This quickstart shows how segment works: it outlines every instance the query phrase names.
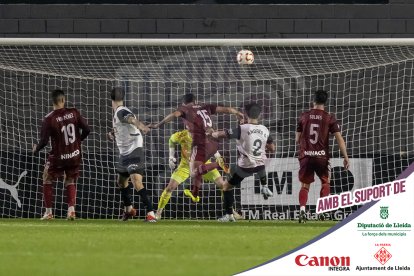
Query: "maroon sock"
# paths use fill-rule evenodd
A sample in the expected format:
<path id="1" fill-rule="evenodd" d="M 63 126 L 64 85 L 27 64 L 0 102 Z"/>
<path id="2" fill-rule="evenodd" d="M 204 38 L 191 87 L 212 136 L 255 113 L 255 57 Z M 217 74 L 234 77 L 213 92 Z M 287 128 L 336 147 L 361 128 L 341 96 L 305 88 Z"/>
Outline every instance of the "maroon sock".
<path id="1" fill-rule="evenodd" d="M 75 206 L 76 200 L 76 188 L 75 184 L 70 184 L 66 186 L 66 198 L 68 206 L 69 207 Z"/>
<path id="2" fill-rule="evenodd" d="M 192 186 L 192 191 L 191 191 L 194 197 L 196 197 L 198 196 L 200 187 L 201 187 L 202 177 L 201 175 L 196 175 L 198 176 L 193 177 Z"/>
<path id="3" fill-rule="evenodd" d="M 210 171 L 214 169 L 216 169 L 220 167 L 218 163 L 216 162 L 211 162 L 213 163 L 205 164 L 200 165 L 199 170 L 199 171 L 201 174 L 205 174 Z"/>
<path id="4" fill-rule="evenodd" d="M 52 208 L 53 204 L 53 199 L 54 195 L 53 186 L 54 185 L 50 184 L 43 183 L 43 195 L 45 208 Z"/>
<path id="5" fill-rule="evenodd" d="M 320 192 L 320 197 L 325 197 L 329 195 L 330 193 L 330 185 L 328 184 L 322 184 Z"/>
<path id="6" fill-rule="evenodd" d="M 302 187 L 299 193 L 299 200 L 300 206 L 306 206 L 307 201 L 308 199 L 308 195 L 309 189 L 307 188 Z"/>

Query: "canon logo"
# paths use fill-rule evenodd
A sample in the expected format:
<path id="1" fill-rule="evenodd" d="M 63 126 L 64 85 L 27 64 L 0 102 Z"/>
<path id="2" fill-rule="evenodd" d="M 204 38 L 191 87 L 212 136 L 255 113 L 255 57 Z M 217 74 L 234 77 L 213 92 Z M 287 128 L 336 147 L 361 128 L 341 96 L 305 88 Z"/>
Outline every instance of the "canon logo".
<path id="1" fill-rule="evenodd" d="M 299 266 L 336 266 L 350 266 L 350 257 L 343 257 L 345 256 L 339 257 L 316 257 L 314 256 L 310 257 L 306 255 L 302 254 L 295 257 L 295 263 Z"/>

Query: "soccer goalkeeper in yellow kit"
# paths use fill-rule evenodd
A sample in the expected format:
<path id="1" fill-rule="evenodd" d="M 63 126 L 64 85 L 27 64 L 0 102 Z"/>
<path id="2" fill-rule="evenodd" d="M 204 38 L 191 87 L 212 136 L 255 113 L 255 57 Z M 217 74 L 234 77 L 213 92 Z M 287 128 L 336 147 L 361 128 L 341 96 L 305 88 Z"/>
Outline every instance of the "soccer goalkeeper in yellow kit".
<path id="1" fill-rule="evenodd" d="M 180 184 L 189 178 L 190 174 L 190 168 L 189 163 L 191 151 L 192 138 L 188 130 L 186 129 L 172 134 L 169 140 L 169 165 L 172 170 L 175 169 L 171 176 L 170 182 L 164 190 L 159 200 L 156 216 L 157 220 L 161 218 L 162 212 L 169 201 L 172 193 L 177 187 Z M 222 189 L 224 181 L 217 169 L 215 169 L 202 176 L 204 181 L 214 182 L 218 188 Z M 219 152 L 216 152 L 215 157 L 221 168 L 227 173 L 229 169 L 224 163 L 224 161 Z M 181 150 L 181 159 L 177 168 L 176 168 L 175 147 L 179 143 Z M 194 197 L 189 189 L 184 190 L 184 194 L 192 199 L 193 202 L 199 202 L 199 197 Z M 205 162 L 210 164 L 210 161 Z M 238 215 L 238 216 L 240 220 L 240 215 Z"/>

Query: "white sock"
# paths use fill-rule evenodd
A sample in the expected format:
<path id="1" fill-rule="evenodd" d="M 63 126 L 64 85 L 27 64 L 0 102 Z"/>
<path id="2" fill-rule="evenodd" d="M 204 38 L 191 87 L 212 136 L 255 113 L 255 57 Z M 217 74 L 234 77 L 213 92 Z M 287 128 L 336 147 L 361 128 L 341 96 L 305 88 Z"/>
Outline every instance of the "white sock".
<path id="1" fill-rule="evenodd" d="M 131 212 L 132 208 L 132 205 L 128 206 L 126 206 L 125 209 L 126 212 Z"/>
<path id="2" fill-rule="evenodd" d="M 217 151 L 214 155 L 215 159 L 217 159 L 221 157 L 220 153 L 218 152 Z"/>
<path id="3" fill-rule="evenodd" d="M 68 209 L 68 213 L 73 212 L 75 212 L 74 206 L 70 206 Z"/>
<path id="4" fill-rule="evenodd" d="M 146 214 L 154 217 L 155 217 L 155 215 L 153 211 L 151 211 Z"/>
<path id="5" fill-rule="evenodd" d="M 305 211 L 305 206 L 300 206 L 300 211 Z"/>
<path id="6" fill-rule="evenodd" d="M 49 213 L 52 214 L 52 208 L 46 208 L 46 213 L 49 214 Z"/>

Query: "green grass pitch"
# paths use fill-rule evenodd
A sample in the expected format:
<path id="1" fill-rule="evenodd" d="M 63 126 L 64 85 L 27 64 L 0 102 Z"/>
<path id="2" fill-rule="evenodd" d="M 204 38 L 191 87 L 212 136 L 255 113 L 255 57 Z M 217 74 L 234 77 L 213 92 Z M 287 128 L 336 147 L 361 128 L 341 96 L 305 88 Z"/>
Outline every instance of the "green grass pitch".
<path id="1" fill-rule="evenodd" d="M 27 276 L 42 275 L 123 275 L 232 275 L 274 258 L 300 245 L 327 230 L 335 224 L 334 222 L 309 222 L 305 224 L 299 224 L 295 221 L 241 221 L 224 224 L 213 221 L 174 221 L 164 220 L 157 223 L 144 223 L 138 220 L 123 222 L 112 220 L 85 220 L 69 221 L 63 220 L 45 221 L 26 219 L 1 219 L 0 224 L 0 275 L 23 275 Z"/>

